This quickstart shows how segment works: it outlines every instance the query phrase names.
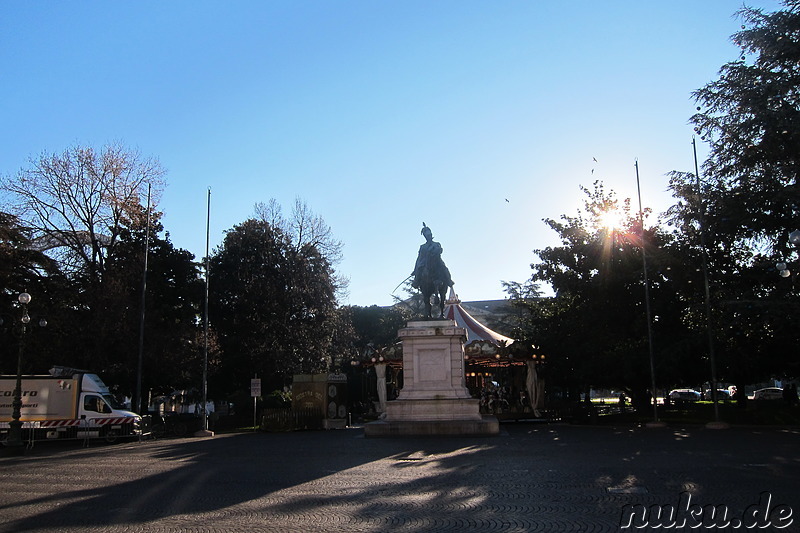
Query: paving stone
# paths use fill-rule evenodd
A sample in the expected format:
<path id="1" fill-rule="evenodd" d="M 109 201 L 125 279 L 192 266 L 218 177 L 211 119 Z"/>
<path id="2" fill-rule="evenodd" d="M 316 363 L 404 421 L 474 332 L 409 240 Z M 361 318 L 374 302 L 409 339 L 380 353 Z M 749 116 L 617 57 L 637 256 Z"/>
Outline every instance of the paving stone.
<path id="1" fill-rule="evenodd" d="M 0 457 L 0 532 L 236 532 L 240 531 L 321 532 L 448 532 L 619 531 L 624 506 L 677 506 L 682 491 L 691 494 L 693 503 L 727 507 L 730 517 L 739 517 L 766 492 L 771 493 L 773 506 L 781 503 L 800 513 L 797 482 L 800 477 L 800 429 L 740 427 L 713 431 L 702 427 L 652 428 L 517 424 L 504 424 L 497 437 L 414 437 L 367 439 L 360 428 L 271 434 L 257 433 L 218 435 L 212 438 L 189 438 L 79 447 L 79 443 L 42 443 L 21 457 Z M 800 531 L 799 517 L 785 531 Z"/>

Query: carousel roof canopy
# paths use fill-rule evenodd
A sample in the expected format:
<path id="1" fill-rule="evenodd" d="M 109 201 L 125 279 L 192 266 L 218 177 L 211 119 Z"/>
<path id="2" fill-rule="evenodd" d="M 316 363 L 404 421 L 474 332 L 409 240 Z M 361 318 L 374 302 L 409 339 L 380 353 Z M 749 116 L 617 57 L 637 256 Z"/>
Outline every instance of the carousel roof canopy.
<path id="1" fill-rule="evenodd" d="M 451 286 L 444 313 L 446 318 L 455 321 L 458 327 L 465 328 L 467 335 L 466 345 L 477 341 L 488 341 L 499 346 L 500 344 L 510 345 L 514 340 L 490 329 L 478 321 L 467 312 L 461 305 L 461 301 Z"/>

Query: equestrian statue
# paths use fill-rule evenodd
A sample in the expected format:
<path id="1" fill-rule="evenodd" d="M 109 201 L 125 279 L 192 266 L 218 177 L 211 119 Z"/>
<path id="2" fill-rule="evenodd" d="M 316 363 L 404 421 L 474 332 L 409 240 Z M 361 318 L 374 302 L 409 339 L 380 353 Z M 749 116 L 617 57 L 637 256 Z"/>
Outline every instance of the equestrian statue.
<path id="1" fill-rule="evenodd" d="M 443 249 L 440 243 L 434 241 L 431 229 L 423 223 L 421 233 L 427 240 L 420 247 L 412 276 L 413 276 L 412 286 L 420 290 L 422 294 L 427 318 L 432 318 L 432 309 L 431 296 L 434 295 L 437 301 L 433 302 L 439 306 L 440 313 L 439 318 L 444 318 L 444 308 L 448 288 L 454 285 L 449 271 L 441 257 Z"/>

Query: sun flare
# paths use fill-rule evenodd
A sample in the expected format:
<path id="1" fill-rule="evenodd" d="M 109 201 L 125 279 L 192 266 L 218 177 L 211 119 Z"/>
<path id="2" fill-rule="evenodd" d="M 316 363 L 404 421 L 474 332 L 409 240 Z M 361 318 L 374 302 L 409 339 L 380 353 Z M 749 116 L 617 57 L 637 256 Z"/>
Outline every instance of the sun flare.
<path id="1" fill-rule="evenodd" d="M 598 220 L 600 227 L 608 231 L 620 230 L 625 226 L 625 217 L 624 213 L 618 210 L 609 210 L 601 213 Z"/>

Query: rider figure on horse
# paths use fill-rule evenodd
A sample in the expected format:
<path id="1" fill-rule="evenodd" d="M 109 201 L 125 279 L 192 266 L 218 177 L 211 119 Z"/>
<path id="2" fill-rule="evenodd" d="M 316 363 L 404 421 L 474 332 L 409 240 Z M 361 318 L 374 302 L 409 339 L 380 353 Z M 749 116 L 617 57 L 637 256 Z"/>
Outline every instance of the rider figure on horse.
<path id="1" fill-rule="evenodd" d="M 430 317 L 429 300 L 431 294 L 435 293 L 439 295 L 441 307 L 444 308 L 444 296 L 448 288 L 454 284 L 449 271 L 441 257 L 443 249 L 440 243 L 433 241 L 432 230 L 423 223 L 421 233 L 427 241 L 420 246 L 413 274 L 412 286 L 420 290 L 426 300 L 426 309 Z"/>

